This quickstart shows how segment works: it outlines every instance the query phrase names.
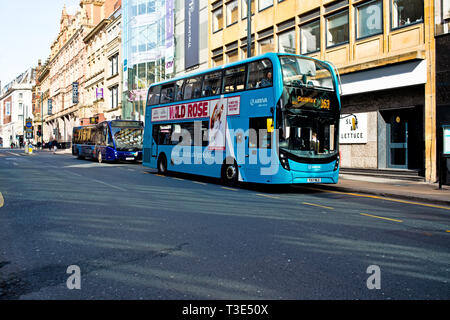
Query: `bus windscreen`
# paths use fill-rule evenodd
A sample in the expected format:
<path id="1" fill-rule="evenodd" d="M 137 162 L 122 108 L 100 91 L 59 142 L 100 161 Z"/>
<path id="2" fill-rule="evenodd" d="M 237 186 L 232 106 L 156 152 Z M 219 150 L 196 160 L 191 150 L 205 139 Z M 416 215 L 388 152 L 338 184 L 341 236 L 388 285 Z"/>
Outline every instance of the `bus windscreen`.
<path id="1" fill-rule="evenodd" d="M 113 124 L 111 124 L 111 133 L 116 145 L 116 149 L 119 151 L 138 151 L 142 150 L 143 144 L 143 128 L 133 128 L 121 126 L 116 126 Z"/>

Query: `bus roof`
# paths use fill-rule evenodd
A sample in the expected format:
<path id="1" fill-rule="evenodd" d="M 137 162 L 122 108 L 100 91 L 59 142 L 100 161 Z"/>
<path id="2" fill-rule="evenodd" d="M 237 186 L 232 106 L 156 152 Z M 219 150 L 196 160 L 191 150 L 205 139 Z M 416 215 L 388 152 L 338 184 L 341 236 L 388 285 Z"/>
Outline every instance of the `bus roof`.
<path id="1" fill-rule="evenodd" d="M 322 62 L 323 63 L 329 64 L 329 62 L 320 60 L 315 58 L 306 56 L 288 53 L 278 53 L 271 52 L 256 56 L 255 56 L 242 60 L 212 68 L 206 69 L 201 70 L 197 72 L 188 73 L 181 76 L 154 83 L 149 86 L 149 88 L 155 86 L 167 84 L 176 81 L 186 79 L 191 77 L 196 76 L 207 74 L 216 71 L 222 70 L 231 67 L 258 60 L 265 58 L 274 59 L 280 56 L 287 56 L 287 55 L 300 57 Z M 329 67 L 333 68 L 330 64 Z"/>
<path id="2" fill-rule="evenodd" d="M 123 120 L 105 120 L 96 124 L 89 124 L 87 125 L 74 127 L 74 129 L 77 128 L 84 128 L 95 127 L 103 123 L 120 122 L 126 123 L 127 122 L 134 122 L 139 123 L 143 126 L 144 125 L 143 121 L 139 120 L 125 120 L 121 119 Z"/>
<path id="3" fill-rule="evenodd" d="M 250 62 L 264 58 L 271 58 L 273 59 L 279 55 L 278 53 L 267 53 L 249 58 L 235 62 L 207 69 L 203 69 L 203 70 L 182 75 L 182 76 L 177 77 L 166 80 L 151 84 L 150 87 L 156 86 L 158 85 L 162 85 L 176 81 L 181 80 L 195 76 L 201 75 L 228 68 L 229 67 L 238 66 L 244 63 Z M 286 54 L 281 54 L 284 55 Z"/>

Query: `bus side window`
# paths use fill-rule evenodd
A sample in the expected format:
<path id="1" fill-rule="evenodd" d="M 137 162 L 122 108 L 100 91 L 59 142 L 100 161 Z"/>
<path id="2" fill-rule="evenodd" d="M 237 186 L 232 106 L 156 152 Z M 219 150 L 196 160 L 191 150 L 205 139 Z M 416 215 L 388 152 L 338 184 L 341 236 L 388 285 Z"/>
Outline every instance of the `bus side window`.
<path id="1" fill-rule="evenodd" d="M 222 71 L 218 71 L 213 73 L 206 75 L 204 80 L 203 87 L 203 97 L 207 97 L 220 94 L 222 75 Z"/>
<path id="2" fill-rule="evenodd" d="M 269 72 L 273 74 L 272 65 L 271 61 L 269 59 L 265 59 L 259 61 L 253 62 L 249 64 L 248 76 L 247 89 L 259 88 L 264 87 L 272 86 L 273 81 L 272 78 L 268 78 L 268 74 Z"/>
<path id="3" fill-rule="evenodd" d="M 177 80 L 175 84 L 175 100 L 178 101 L 184 100 L 183 99 L 183 90 L 184 80 Z"/>
<path id="4" fill-rule="evenodd" d="M 186 100 L 200 98 L 201 96 L 202 81 L 202 77 L 198 75 L 198 77 L 191 78 L 186 80 L 184 88 L 184 99 Z"/>
<path id="5" fill-rule="evenodd" d="M 224 88 L 223 92 L 226 93 L 242 90 L 245 88 L 245 75 L 246 65 L 236 67 L 225 70 L 224 83 Z"/>
<path id="6" fill-rule="evenodd" d="M 203 147 L 207 147 L 209 144 L 209 121 L 202 121 L 202 145 Z"/>
<path id="7" fill-rule="evenodd" d="M 158 125 L 153 125 L 152 130 L 152 136 L 154 140 L 157 143 L 155 144 L 159 144 L 159 140 L 158 138 L 160 126 Z"/>
<path id="8" fill-rule="evenodd" d="M 174 101 L 174 84 L 172 83 L 170 84 L 168 84 L 163 86 L 162 85 L 160 97 L 161 96 L 160 100 L 160 104 L 162 104 L 169 103 Z"/>
<path id="9" fill-rule="evenodd" d="M 160 125 L 159 128 L 158 139 L 157 143 L 160 145 L 171 145 L 172 125 L 168 124 L 170 125 Z"/>

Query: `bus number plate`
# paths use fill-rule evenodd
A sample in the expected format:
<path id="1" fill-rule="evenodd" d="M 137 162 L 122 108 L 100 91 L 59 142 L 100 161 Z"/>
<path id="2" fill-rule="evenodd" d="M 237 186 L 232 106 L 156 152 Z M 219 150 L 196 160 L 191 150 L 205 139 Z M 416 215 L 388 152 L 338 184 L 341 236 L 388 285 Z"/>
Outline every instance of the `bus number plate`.
<path id="1" fill-rule="evenodd" d="M 319 183 L 321 182 L 321 178 L 308 178 L 307 181 L 309 183 Z"/>

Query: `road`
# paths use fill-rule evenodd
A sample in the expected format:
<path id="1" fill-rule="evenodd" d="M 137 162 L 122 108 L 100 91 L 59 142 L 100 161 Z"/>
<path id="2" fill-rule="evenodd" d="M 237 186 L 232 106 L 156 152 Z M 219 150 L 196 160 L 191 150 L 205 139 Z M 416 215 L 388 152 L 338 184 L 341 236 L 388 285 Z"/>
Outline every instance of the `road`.
<path id="1" fill-rule="evenodd" d="M 19 152 L 3 149 L 0 153 L 0 299 L 149 299 L 154 300 L 177 299 L 282 299 L 450 299 L 450 208 L 379 199 L 298 186 L 265 186 L 245 185 L 234 188 L 225 187 L 215 180 L 195 176 L 177 175 L 161 176 L 139 164 L 126 163 L 110 164 L 77 159 L 69 155 L 57 155 L 47 152 L 24 155 Z M 81 272 L 80 289 L 68 289 L 68 266 L 78 266 Z"/>

